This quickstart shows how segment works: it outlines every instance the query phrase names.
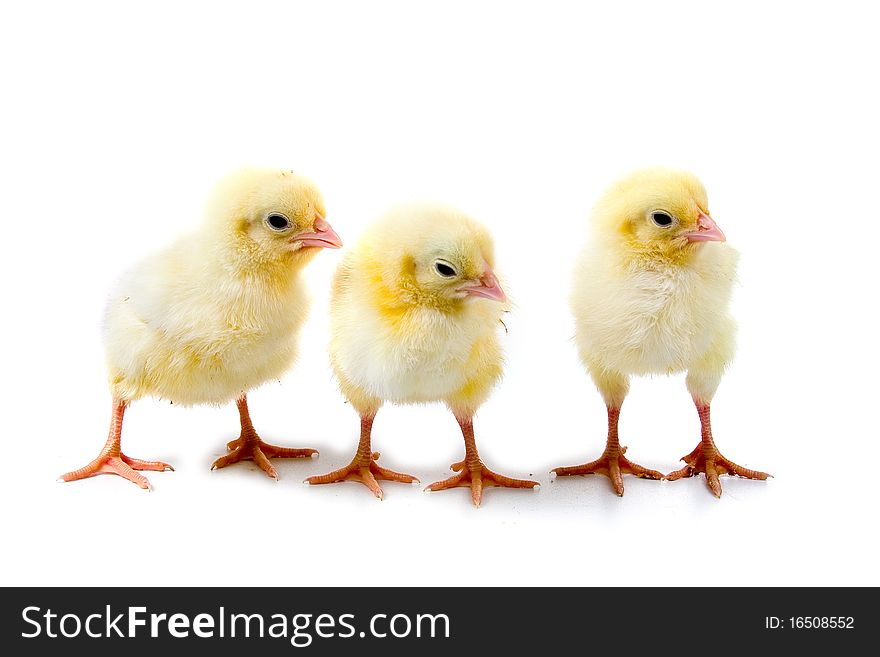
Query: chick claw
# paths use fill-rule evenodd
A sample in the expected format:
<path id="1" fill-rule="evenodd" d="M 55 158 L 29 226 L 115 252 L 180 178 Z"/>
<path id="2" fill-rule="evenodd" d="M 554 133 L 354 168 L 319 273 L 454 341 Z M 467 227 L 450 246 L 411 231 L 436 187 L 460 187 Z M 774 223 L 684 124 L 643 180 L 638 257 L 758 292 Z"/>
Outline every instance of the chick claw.
<path id="1" fill-rule="evenodd" d="M 692 452 L 681 459 L 688 465 L 665 476 L 667 480 L 672 481 L 687 477 L 696 476 L 701 472 L 706 474 L 707 485 L 716 498 L 721 498 L 722 492 L 719 475 L 730 474 L 750 479 L 765 480 L 773 475 L 742 467 L 723 456 L 714 446 L 708 447 L 701 442 Z"/>
<path id="2" fill-rule="evenodd" d="M 558 476 L 601 474 L 608 476 L 617 495 L 623 497 L 624 491 L 622 474 L 631 474 L 641 478 L 660 480 L 664 478 L 663 474 L 658 471 L 649 469 L 628 460 L 624 455 L 627 448 L 623 447 L 615 454 L 611 454 L 607 451 L 598 459 L 582 465 L 555 468 L 552 472 Z"/>
<path id="3" fill-rule="evenodd" d="M 68 482 L 86 478 L 101 474 L 116 474 L 146 490 L 153 490 L 148 479 L 135 471 L 174 471 L 173 467 L 166 463 L 158 461 L 146 461 L 129 457 L 120 452 L 118 455 L 102 454 L 87 465 L 77 470 L 66 473 L 59 478 L 60 481 Z"/>
<path id="4" fill-rule="evenodd" d="M 308 477 L 304 482 L 313 485 L 327 484 L 345 481 L 357 481 L 368 487 L 379 500 L 384 499 L 384 494 L 376 479 L 412 484 L 419 481 L 416 477 L 406 474 L 400 473 L 378 466 L 376 461 L 380 456 L 379 452 L 373 452 L 369 461 L 356 456 L 349 465 L 324 475 Z"/>
<path id="5" fill-rule="evenodd" d="M 231 441 L 226 445 L 230 452 L 214 461 L 210 469 L 219 469 L 244 460 L 252 460 L 271 478 L 278 480 L 277 470 L 270 463 L 269 458 L 306 458 L 318 453 L 317 450 L 307 448 L 301 449 L 280 447 L 266 443 L 257 436 L 243 436 Z"/>
<path id="6" fill-rule="evenodd" d="M 450 466 L 452 470 L 460 473 L 445 480 L 433 483 L 426 487 L 425 491 L 437 491 L 457 487 L 470 487 L 473 504 L 478 507 L 481 503 L 483 488 L 495 486 L 513 488 L 533 488 L 540 485 L 537 481 L 515 479 L 491 471 L 480 461 L 466 467 L 465 460 L 455 463 Z"/>

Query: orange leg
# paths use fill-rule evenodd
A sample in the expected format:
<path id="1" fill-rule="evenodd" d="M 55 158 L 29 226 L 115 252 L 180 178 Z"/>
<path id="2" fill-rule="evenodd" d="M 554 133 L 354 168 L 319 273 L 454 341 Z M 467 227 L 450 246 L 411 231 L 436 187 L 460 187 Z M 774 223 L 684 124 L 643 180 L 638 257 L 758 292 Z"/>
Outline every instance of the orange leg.
<path id="1" fill-rule="evenodd" d="M 472 418 L 463 419 L 457 418 L 463 434 L 465 445 L 465 456 L 463 460 L 450 466 L 452 470 L 459 473 L 445 480 L 433 483 L 427 487 L 425 491 L 437 491 L 457 487 L 469 487 L 471 491 L 472 503 L 479 508 L 482 498 L 483 488 L 493 486 L 515 488 L 533 488 L 540 485 L 537 481 L 515 479 L 491 471 L 484 465 L 479 456 L 475 442 Z"/>
<path id="2" fill-rule="evenodd" d="M 127 404 L 120 400 L 114 400 L 108 439 L 98 457 L 82 468 L 62 475 L 59 480 L 66 482 L 82 479 L 100 474 L 115 474 L 121 476 L 144 489 L 150 490 L 151 486 L 147 478 L 135 471 L 141 470 L 164 471 L 173 469 L 169 464 L 157 461 L 145 461 L 129 457 L 121 452 L 121 435 L 123 418 Z"/>
<path id="3" fill-rule="evenodd" d="M 613 408 L 609 406 L 607 410 L 608 414 L 608 435 L 605 450 L 600 458 L 582 465 L 556 468 L 552 472 L 559 476 L 601 474 L 608 476 L 617 495 L 622 496 L 624 492 L 622 474 L 631 474 L 641 478 L 646 478 L 658 480 L 663 478 L 662 473 L 644 467 L 628 460 L 624 455 L 627 448 L 619 446 L 618 429 L 618 424 L 620 408 Z"/>
<path id="4" fill-rule="evenodd" d="M 710 417 L 710 404 L 701 402 L 695 400 L 701 423 L 701 441 L 693 451 L 681 459 L 688 465 L 665 476 L 667 480 L 672 481 L 687 477 L 695 476 L 701 472 L 706 474 L 707 483 L 711 491 L 717 498 L 721 498 L 722 490 L 720 483 L 719 475 L 730 474 L 750 479 L 765 480 L 772 475 L 758 471 L 745 468 L 736 464 L 725 457 L 717 450 L 712 435 Z"/>
<path id="5" fill-rule="evenodd" d="M 243 460 L 252 460 L 271 478 L 278 479 L 277 472 L 268 460 L 272 458 L 306 458 L 318 453 L 317 450 L 307 448 L 301 449 L 279 447 L 263 442 L 257 434 L 250 417 L 245 394 L 235 402 L 240 413 L 241 431 L 239 438 L 227 443 L 229 453 L 217 459 L 212 465 L 212 471 Z"/>
<path id="6" fill-rule="evenodd" d="M 357 481 L 368 487 L 378 499 L 383 500 L 384 494 L 377 480 L 395 481 L 405 483 L 418 482 L 418 479 L 410 475 L 396 472 L 379 466 L 376 462 L 380 455 L 378 452 L 372 452 L 371 443 L 371 431 L 375 414 L 361 416 L 361 433 L 358 447 L 355 457 L 347 466 L 323 475 L 309 477 L 304 482 L 313 485 L 336 483 L 346 481 Z"/>

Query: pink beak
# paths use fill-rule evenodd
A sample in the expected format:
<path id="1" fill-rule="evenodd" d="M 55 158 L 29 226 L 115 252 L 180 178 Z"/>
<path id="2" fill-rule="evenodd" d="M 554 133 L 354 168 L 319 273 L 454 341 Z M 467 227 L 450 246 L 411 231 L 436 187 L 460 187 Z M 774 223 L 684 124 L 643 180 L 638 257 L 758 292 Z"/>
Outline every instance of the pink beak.
<path id="1" fill-rule="evenodd" d="M 724 234 L 711 217 L 701 211 L 698 217 L 698 230 L 684 234 L 688 241 L 695 242 L 703 242 L 712 241 L 723 242 L 727 240 Z"/>
<path id="2" fill-rule="evenodd" d="M 494 272 L 486 265 L 485 271 L 476 284 L 463 287 L 458 289 L 467 295 L 471 295 L 485 298 L 501 302 L 505 302 L 507 298 Z"/>
<path id="3" fill-rule="evenodd" d="M 291 241 L 298 241 L 304 246 L 327 248 L 338 248 L 342 247 L 342 243 L 341 239 L 326 220 L 319 214 L 315 218 L 314 226 L 315 232 L 303 232 L 294 236 Z"/>

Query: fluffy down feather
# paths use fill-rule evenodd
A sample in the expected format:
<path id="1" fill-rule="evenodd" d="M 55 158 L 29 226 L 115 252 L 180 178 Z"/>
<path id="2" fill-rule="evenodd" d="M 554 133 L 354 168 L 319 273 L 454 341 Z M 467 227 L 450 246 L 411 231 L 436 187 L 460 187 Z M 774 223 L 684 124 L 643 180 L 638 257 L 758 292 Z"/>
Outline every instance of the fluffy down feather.
<path id="1" fill-rule="evenodd" d="M 628 389 L 628 375 L 665 374 L 688 370 L 688 387 L 694 396 L 707 402 L 711 400 L 735 348 L 735 323 L 728 311 L 738 254 L 724 242 L 688 242 L 682 235 L 697 229 L 698 212 L 710 214 L 704 186 L 690 173 L 661 169 L 642 170 L 610 188 L 593 213 L 593 236 L 576 264 L 571 302 L 576 326 L 576 341 L 580 356 L 609 405 L 619 406 Z M 660 207 L 675 217 L 676 225 L 666 228 L 654 226 L 647 215 Z"/>
<path id="2" fill-rule="evenodd" d="M 453 208 L 423 204 L 399 207 L 378 220 L 337 268 L 331 300 L 331 360 L 342 391 L 361 416 L 361 435 L 354 458 L 347 466 L 326 474 L 307 478 L 309 484 L 327 484 L 353 480 L 362 482 L 379 500 L 385 495 L 377 481 L 417 482 L 415 477 L 380 466 L 372 446 L 372 424 L 377 411 L 386 400 L 397 403 L 445 402 L 458 420 L 465 446 L 465 458 L 451 467 L 457 474 L 428 486 L 427 490 L 441 490 L 463 486 L 470 487 L 473 505 L 480 506 L 484 484 L 525 489 L 535 487 L 537 482 L 515 479 L 492 472 L 483 463 L 477 450 L 473 421 L 474 412 L 484 402 L 502 373 L 503 360 L 498 334 L 507 299 L 494 272 L 493 247 L 488 233 L 482 226 Z"/>
<path id="3" fill-rule="evenodd" d="M 723 373 L 734 352 L 735 324 L 728 311 L 738 254 L 724 243 L 726 238 L 709 213 L 707 194 L 699 179 L 687 172 L 656 168 L 639 171 L 610 187 L 593 210 L 593 238 L 582 254 L 576 268 L 571 302 L 576 324 L 576 341 L 580 356 L 604 398 L 608 413 L 608 432 L 605 451 L 598 459 L 584 464 L 553 469 L 557 476 L 607 474 L 617 495 L 624 495 L 623 474 L 631 474 L 644 478 L 674 480 L 704 472 L 712 494 L 721 497 L 720 475 L 728 473 L 754 479 L 766 479 L 769 475 L 737 465 L 719 453 L 712 435 L 709 407 Z M 631 375 L 665 374 L 687 370 L 687 384 L 701 420 L 701 441 L 685 458 L 685 467 L 666 476 L 627 459 L 618 439 L 618 420 Z"/>
<path id="4" fill-rule="evenodd" d="M 241 396 L 244 391 L 281 376 L 292 364 L 296 354 L 296 335 L 306 317 L 308 299 L 299 271 L 319 250 L 288 241 L 291 233 L 312 227 L 316 215 L 326 212 L 319 192 L 310 182 L 288 171 L 249 169 L 235 173 L 218 185 L 200 228 L 166 250 L 144 260 L 123 276 L 108 302 L 104 330 L 110 385 L 115 398 L 129 402 L 150 395 L 183 404 L 222 403 Z M 292 221 L 289 229 L 277 234 L 263 221 L 269 212 L 281 212 Z"/>
<path id="5" fill-rule="evenodd" d="M 505 304 L 478 299 L 455 291 L 462 281 L 479 279 L 487 268 L 494 268 L 493 246 L 488 232 L 476 222 L 452 208 L 430 205 L 411 205 L 395 209 L 375 223 L 339 266 L 334 280 L 331 307 L 331 360 L 343 391 L 361 414 L 375 412 L 384 400 L 400 403 L 443 401 L 460 417 L 468 417 L 487 397 L 502 373 L 503 358 L 498 336 Z M 448 281 L 433 269 L 438 260 L 452 265 L 457 275 Z"/>

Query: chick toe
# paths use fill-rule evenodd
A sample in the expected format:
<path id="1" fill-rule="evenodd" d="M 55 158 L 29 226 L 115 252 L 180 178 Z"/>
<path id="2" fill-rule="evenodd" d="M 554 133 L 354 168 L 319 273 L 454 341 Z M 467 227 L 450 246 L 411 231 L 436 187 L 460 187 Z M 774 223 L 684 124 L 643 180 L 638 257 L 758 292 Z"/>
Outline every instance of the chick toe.
<path id="1" fill-rule="evenodd" d="M 136 471 L 140 470 L 163 471 L 174 469 L 169 464 L 159 461 L 146 461 L 129 457 L 121 452 L 121 435 L 123 419 L 127 404 L 119 400 L 114 400 L 109 436 L 104 447 L 98 456 L 85 466 L 76 470 L 61 475 L 58 481 L 69 482 L 87 478 L 101 474 L 114 474 L 124 478 L 145 490 L 152 490 L 151 484 L 147 478 Z"/>
<path id="2" fill-rule="evenodd" d="M 539 486 L 538 482 L 529 480 L 517 479 L 493 472 L 477 458 L 476 462 L 469 462 L 461 461 L 453 464 L 449 467 L 458 474 L 441 481 L 433 483 L 425 488 L 426 493 L 458 487 L 469 487 L 471 491 L 472 503 L 477 507 L 481 506 L 483 490 L 485 487 L 532 488 Z"/>
<path id="3" fill-rule="evenodd" d="M 665 476 L 667 480 L 672 481 L 687 477 L 695 476 L 701 472 L 705 474 L 708 487 L 716 498 L 720 498 L 722 494 L 722 489 L 719 476 L 726 474 L 734 475 L 749 479 L 764 480 L 772 476 L 767 473 L 742 467 L 723 456 L 716 447 L 712 433 L 710 414 L 710 404 L 695 400 L 701 424 L 701 441 L 692 452 L 681 458 L 687 464 L 682 468 Z"/>
<path id="4" fill-rule="evenodd" d="M 659 480 L 664 478 L 663 474 L 658 471 L 646 468 L 627 459 L 624 455 L 627 448 L 619 446 L 618 425 L 620 408 L 609 406 L 607 410 L 608 414 L 608 433 L 605 450 L 599 458 L 591 462 L 575 466 L 558 467 L 550 471 L 557 476 L 574 476 L 596 474 L 607 475 L 617 496 L 623 496 L 624 490 L 622 474 L 630 474 L 642 478 Z"/>
<path id="5" fill-rule="evenodd" d="M 236 403 L 240 414 L 241 434 L 238 438 L 227 443 L 228 453 L 213 462 L 211 469 L 219 469 L 244 460 L 251 460 L 271 478 L 278 480 L 277 472 L 270 462 L 269 458 L 309 458 L 318 453 L 316 449 L 304 448 L 289 448 L 276 446 L 265 442 L 258 435 L 250 418 L 246 396 L 242 396 Z"/>
<path id="6" fill-rule="evenodd" d="M 380 500 L 384 499 L 384 493 L 376 480 L 382 480 L 406 483 L 418 482 L 417 478 L 411 475 L 396 472 L 378 465 L 375 459 L 379 457 L 378 453 L 372 453 L 368 459 L 358 455 L 346 466 L 324 475 L 313 476 L 306 479 L 306 483 L 313 485 L 336 483 L 347 481 L 356 481 L 365 485 Z"/>

